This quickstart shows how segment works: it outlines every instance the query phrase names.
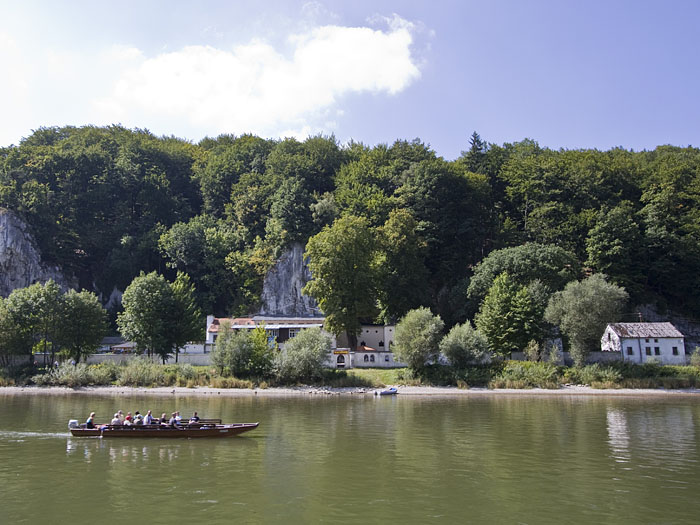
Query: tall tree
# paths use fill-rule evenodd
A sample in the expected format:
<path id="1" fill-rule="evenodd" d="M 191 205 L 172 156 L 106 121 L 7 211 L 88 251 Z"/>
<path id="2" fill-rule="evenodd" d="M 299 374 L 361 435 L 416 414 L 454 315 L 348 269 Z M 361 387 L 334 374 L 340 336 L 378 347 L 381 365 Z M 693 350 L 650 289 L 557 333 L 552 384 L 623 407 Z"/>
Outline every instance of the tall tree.
<path id="1" fill-rule="evenodd" d="M 305 255 L 313 278 L 304 287 L 303 292 L 315 298 L 326 317 L 326 326 L 337 335 L 345 330 L 352 349 L 356 348 L 358 335 L 361 329 L 361 319 L 375 317 L 376 283 L 375 270 L 373 263 L 375 252 L 375 239 L 366 219 L 350 216 L 346 216 L 335 221 L 332 226 L 327 226 L 319 233 L 308 240 Z"/>
<path id="2" fill-rule="evenodd" d="M 439 343 L 442 337 L 442 332 L 444 324 L 440 316 L 434 316 L 428 308 L 423 307 L 409 311 L 396 326 L 394 346 L 394 352 L 398 360 L 406 363 L 412 371 L 420 375 L 425 371 L 426 365 L 437 360 L 439 352 Z"/>
<path id="3" fill-rule="evenodd" d="M 61 315 L 61 321 L 58 332 L 58 340 L 63 348 L 67 350 L 72 358 L 77 362 L 95 352 L 100 344 L 107 331 L 107 314 L 94 293 L 87 291 L 78 292 L 70 289 L 63 297 Z"/>
<path id="4" fill-rule="evenodd" d="M 169 336 L 173 351 L 178 363 L 179 352 L 189 341 L 203 340 L 203 315 L 195 300 L 195 287 L 187 274 L 178 271 L 176 279 L 170 286 L 173 300 L 172 304 L 173 310 L 170 314 L 171 322 Z"/>
<path id="5" fill-rule="evenodd" d="M 555 293 L 550 299 L 545 312 L 545 319 L 554 325 L 558 325 L 561 332 L 568 339 L 570 350 L 576 366 L 583 366 L 590 351 L 599 348 L 601 338 L 607 324 L 617 322 L 629 296 L 623 288 L 608 282 L 603 274 L 595 274 L 579 282 L 572 282 L 566 285 L 563 291 Z"/>

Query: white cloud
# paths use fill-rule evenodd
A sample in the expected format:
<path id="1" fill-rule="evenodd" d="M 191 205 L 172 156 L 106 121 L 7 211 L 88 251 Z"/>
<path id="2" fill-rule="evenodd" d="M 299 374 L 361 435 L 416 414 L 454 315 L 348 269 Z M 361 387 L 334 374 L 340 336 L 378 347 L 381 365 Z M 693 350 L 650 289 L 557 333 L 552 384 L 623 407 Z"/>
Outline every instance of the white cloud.
<path id="1" fill-rule="evenodd" d="M 192 126 L 206 134 L 254 132 L 266 136 L 298 135 L 312 133 L 334 123 L 332 115 L 343 114 L 338 104 L 344 95 L 364 92 L 394 94 L 401 92 L 421 75 L 411 51 L 413 25 L 396 16 L 384 21 L 389 27 L 385 31 L 362 27 L 322 26 L 288 38 L 289 49 L 279 50 L 262 41 L 254 41 L 227 50 L 206 46 L 193 46 L 147 58 L 138 49 L 126 48 L 115 49 L 108 59 L 121 71 L 109 95 L 93 100 L 102 121 L 149 127 L 156 121 L 172 128 L 170 132 Z"/>

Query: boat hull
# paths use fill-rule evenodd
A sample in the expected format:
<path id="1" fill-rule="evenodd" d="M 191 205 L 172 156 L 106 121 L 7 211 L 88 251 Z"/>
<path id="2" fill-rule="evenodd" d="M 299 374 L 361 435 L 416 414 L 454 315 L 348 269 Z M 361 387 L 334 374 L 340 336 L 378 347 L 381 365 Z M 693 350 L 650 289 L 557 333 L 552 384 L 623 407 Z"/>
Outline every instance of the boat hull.
<path id="1" fill-rule="evenodd" d="M 213 438 L 232 437 L 257 428 L 259 423 L 255 423 L 241 423 L 221 425 L 207 425 L 194 428 L 186 427 L 145 426 L 126 426 L 89 429 L 81 428 L 70 428 L 72 435 L 78 437 L 128 438 Z"/>

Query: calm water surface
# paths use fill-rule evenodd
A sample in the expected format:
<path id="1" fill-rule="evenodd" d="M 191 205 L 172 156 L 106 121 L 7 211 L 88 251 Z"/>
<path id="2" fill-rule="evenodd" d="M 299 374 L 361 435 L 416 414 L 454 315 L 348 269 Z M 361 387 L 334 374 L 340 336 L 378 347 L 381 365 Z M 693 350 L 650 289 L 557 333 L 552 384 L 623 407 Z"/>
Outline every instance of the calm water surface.
<path id="1" fill-rule="evenodd" d="M 171 523 L 194 520 L 210 523 L 528 523 L 700 523 L 700 476 L 699 451 L 700 398 L 644 399 L 633 398 L 472 396 L 465 398 L 396 397 L 392 398 L 321 396 L 279 398 L 165 397 L 61 395 L 0 395 L 0 523 Z M 196 409 L 202 417 L 219 417 L 226 421 L 261 421 L 261 427 L 241 437 L 218 440 L 182 440 L 71 438 L 67 431 L 68 418 L 84 419 L 92 409 L 102 422 L 117 410 L 190 413 Z"/>

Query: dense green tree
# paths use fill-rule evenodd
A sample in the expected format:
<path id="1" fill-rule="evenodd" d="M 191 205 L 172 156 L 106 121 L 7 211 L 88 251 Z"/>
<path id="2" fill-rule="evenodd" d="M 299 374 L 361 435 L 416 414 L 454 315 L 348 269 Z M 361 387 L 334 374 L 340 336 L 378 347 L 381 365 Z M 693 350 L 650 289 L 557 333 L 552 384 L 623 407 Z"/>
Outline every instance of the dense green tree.
<path id="1" fill-rule="evenodd" d="M 607 282 L 605 277 L 601 274 L 595 274 L 579 282 L 571 282 L 567 284 L 563 291 L 555 293 L 550 299 L 545 312 L 545 319 L 549 322 L 558 326 L 561 332 L 567 339 L 570 346 L 570 350 L 576 366 L 582 366 L 585 362 L 589 352 L 600 348 L 600 340 L 607 324 L 618 322 L 629 295 L 623 288 Z"/>
<path id="2" fill-rule="evenodd" d="M 117 316 L 117 322 L 121 335 L 126 339 L 135 342 L 141 351 L 147 351 L 149 357 L 153 354 L 158 355 L 165 363 L 172 350 L 170 334 L 172 322 L 182 322 L 172 318 L 171 314 L 175 311 L 173 295 L 170 285 L 164 277 L 154 272 L 147 274 L 142 272 L 126 289 L 122 298 L 123 311 Z"/>
<path id="3" fill-rule="evenodd" d="M 352 349 L 356 347 L 362 319 L 373 318 L 376 313 L 376 273 L 373 263 L 376 248 L 374 237 L 366 219 L 350 216 L 346 216 L 335 221 L 332 226 L 327 226 L 319 233 L 308 240 L 305 254 L 313 278 L 305 286 L 303 292 L 315 298 L 326 317 L 327 326 L 332 333 L 339 334 L 345 330 Z"/>
<path id="4" fill-rule="evenodd" d="M 540 340 L 542 336 L 542 319 L 545 306 L 543 302 L 544 295 L 540 283 L 534 283 L 529 287 L 520 285 L 505 272 L 497 277 L 483 301 L 475 319 L 476 328 L 484 334 L 488 341 L 490 351 L 495 355 L 505 358 L 510 358 L 511 353 L 515 351 L 522 351 L 531 339 Z"/>
<path id="5" fill-rule="evenodd" d="M 8 306 L 5 298 L 0 297 L 0 367 L 7 367 L 11 365 L 14 357 L 19 356 L 26 356 L 31 357 L 33 342 L 32 334 L 28 327 L 18 320 L 12 311 Z"/>
<path id="6" fill-rule="evenodd" d="M 424 241 L 417 233 L 417 223 L 407 210 L 393 210 L 387 221 L 378 231 L 377 281 L 380 316 L 386 323 L 393 323 L 412 309 L 424 304 L 429 299 L 428 272 L 425 264 L 426 248 Z"/>
<path id="7" fill-rule="evenodd" d="M 630 202 L 625 201 L 612 209 L 603 208 L 599 213 L 597 223 L 590 231 L 586 241 L 588 257 L 586 264 L 596 272 L 606 274 L 611 282 L 623 287 L 634 297 L 639 298 L 645 281 L 644 266 L 645 261 L 642 234 L 635 218 L 635 212 Z"/>
<path id="8" fill-rule="evenodd" d="M 212 355 L 212 362 L 223 372 L 227 369 L 237 377 L 244 377 L 267 378 L 272 374 L 276 347 L 275 342 L 270 342 L 264 327 L 259 326 L 252 330 L 231 330 L 229 325 L 223 324 Z"/>
<path id="9" fill-rule="evenodd" d="M 425 371 L 426 365 L 436 361 L 439 354 L 439 343 L 442 337 L 442 332 L 444 324 L 440 316 L 434 316 L 428 308 L 422 307 L 410 311 L 400 320 L 396 327 L 393 350 L 398 360 L 407 364 L 410 369 L 420 375 Z"/>
<path id="10" fill-rule="evenodd" d="M 505 272 L 516 282 L 521 285 L 527 285 L 537 278 L 552 291 L 560 290 L 568 282 L 577 278 L 580 272 L 580 266 L 574 254 L 557 246 L 534 243 L 528 243 L 520 246 L 493 251 L 476 266 L 468 288 L 468 298 L 476 304 L 479 304 L 493 284 L 497 276 Z"/>
<path id="11" fill-rule="evenodd" d="M 439 346 L 440 352 L 449 362 L 454 368 L 464 368 L 472 364 L 477 364 L 483 362 L 489 355 L 488 340 L 482 333 L 475 329 L 468 320 L 467 322 L 455 325 L 440 342 Z"/>
<path id="12" fill-rule="evenodd" d="M 203 324 L 204 318 L 200 309 L 196 302 L 194 285 L 187 274 L 178 271 L 176 279 L 170 285 L 172 296 L 172 306 L 173 310 L 170 314 L 171 323 L 169 335 L 171 346 L 177 363 L 180 349 L 184 347 L 188 342 L 202 340 L 204 335 Z"/>
<path id="13" fill-rule="evenodd" d="M 331 350 L 331 338 L 318 327 L 303 329 L 298 335 L 285 343 L 284 350 L 277 355 L 276 366 L 278 380 L 288 383 L 294 383 L 317 380 L 323 376 L 324 367 Z"/>
<path id="14" fill-rule="evenodd" d="M 314 226 L 311 207 L 314 201 L 313 197 L 304 187 L 302 181 L 296 178 L 291 178 L 283 181 L 271 199 L 270 218 L 279 221 L 280 226 L 286 233 L 285 238 L 286 242 L 306 241 L 313 230 Z"/>
<path id="15" fill-rule="evenodd" d="M 69 356 L 77 362 L 95 352 L 98 348 L 103 338 L 107 333 L 107 314 L 94 293 L 87 291 L 78 292 L 70 289 L 62 298 L 61 311 L 61 322 L 58 328 L 57 340 L 62 348 L 66 350 Z"/>

